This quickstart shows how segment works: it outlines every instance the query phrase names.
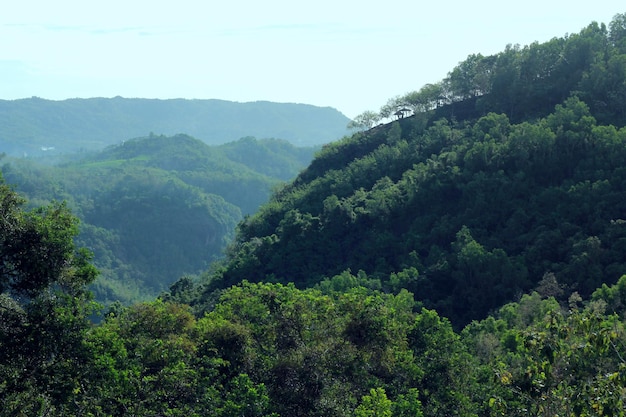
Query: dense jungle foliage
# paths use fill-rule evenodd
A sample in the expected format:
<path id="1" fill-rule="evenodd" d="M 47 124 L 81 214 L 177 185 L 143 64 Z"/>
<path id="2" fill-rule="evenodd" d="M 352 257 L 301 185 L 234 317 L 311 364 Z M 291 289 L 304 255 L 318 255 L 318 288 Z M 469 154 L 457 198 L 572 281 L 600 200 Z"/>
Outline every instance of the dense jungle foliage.
<path id="1" fill-rule="evenodd" d="M 253 102 L 243 103 L 222 100 L 148 99 L 115 97 L 105 98 L 71 99 L 56 101 L 34 97 L 20 100 L 0 100 L 0 149 L 9 155 L 20 157 L 25 156 L 47 159 L 70 153 L 99 150 L 130 138 L 144 136 L 152 132 L 169 136 L 184 133 L 199 139 L 210 145 L 224 144 L 251 135 L 263 138 L 281 138 L 299 147 L 318 146 L 346 135 L 348 118 L 334 108 L 292 103 Z"/>
<path id="2" fill-rule="evenodd" d="M 626 114 L 617 102 L 601 110 L 598 103 L 609 96 L 626 97 L 626 17 L 617 15 L 609 32 L 604 25 L 592 24 L 578 34 L 523 48 L 511 48 L 486 60 L 493 65 L 488 71 L 474 64 L 474 55 L 454 69 L 444 83 L 455 100 L 430 110 L 414 107 L 415 115 L 366 130 L 325 146 L 306 170 L 273 196 L 272 201 L 243 221 L 225 263 L 205 276 L 204 287 L 197 304 L 201 305 L 211 292 L 244 281 L 294 282 L 301 289 L 346 271 L 363 272 L 382 290 L 395 292 L 405 287 L 427 306 L 451 320 L 459 328 L 534 289 L 544 277 L 553 275 L 563 288 L 561 295 L 565 300 L 574 290 L 586 298 L 602 283 L 614 283 L 626 271 L 625 230 Z M 517 93 L 497 90 L 503 73 L 516 75 L 506 84 Z M 485 86 L 469 88 L 458 73 Z M 461 112 L 471 117 L 464 119 L 443 116 Z M 512 103 L 499 107 L 507 92 Z M 407 106 L 407 100 L 391 100 L 397 105 Z M 596 116 L 614 123 L 602 125 Z M 553 105 L 556 96 L 564 98 L 560 104 Z M 511 117 L 505 109 L 516 108 Z"/>
<path id="3" fill-rule="evenodd" d="M 95 416 L 413 416 L 626 416 L 626 366 L 625 163 L 626 121 L 614 107 L 599 113 L 593 98 L 612 96 L 602 83 L 585 90 L 584 83 L 596 69 L 613 61 L 616 91 L 626 86 L 626 14 L 619 14 L 608 27 L 593 24 L 579 33 L 546 44 L 589 46 L 592 59 L 571 74 L 560 74 L 570 92 L 549 88 L 550 95 L 562 93 L 562 100 L 531 111 L 515 96 L 497 98 L 492 92 L 415 111 L 415 115 L 363 131 L 325 147 L 296 179 L 275 192 L 271 201 L 242 221 L 226 257 L 200 277 L 184 276 L 158 299 L 125 307 L 111 306 L 97 326 L 87 320 L 96 307 L 84 287 L 96 278 L 87 253 L 73 242 L 79 226 L 64 203 L 28 209 L 14 190 L 0 184 L 0 415 Z M 486 98 L 507 103 L 522 113 L 497 112 L 477 105 Z M 518 66 L 543 49 L 541 45 L 512 49 Z M 545 81 L 531 73 L 526 79 L 528 88 Z M 575 53 L 566 48 L 562 51 L 570 64 Z M 443 83 L 452 87 L 456 68 Z M 506 59 L 491 74 L 506 70 Z"/>
<path id="4" fill-rule="evenodd" d="M 92 286 L 97 300 L 106 303 L 119 301 L 125 304 L 136 301 L 152 299 L 184 274 L 195 274 L 207 269 L 211 261 L 220 258 L 228 241 L 232 239 L 234 228 L 244 214 L 250 214 L 267 201 L 271 192 L 278 184 L 294 178 L 312 159 L 316 148 L 298 148 L 283 140 L 246 138 L 219 146 L 209 146 L 197 139 L 184 135 L 171 136 L 151 136 L 131 140 L 62 164 L 48 166 L 21 159 L 5 159 L 0 167 L 7 182 L 28 198 L 31 206 L 39 206 L 51 201 L 65 201 L 82 222 L 76 244 L 90 249 L 95 254 L 94 263 L 102 273 Z"/>
<path id="5" fill-rule="evenodd" d="M 240 224 L 237 237 L 224 264 L 207 276 L 202 300 L 212 291 L 226 288 L 243 280 L 289 282 L 305 288 L 345 271 L 363 272 L 381 288 L 392 293 L 406 287 L 420 300 L 461 327 L 474 319 L 481 319 L 496 308 L 535 288 L 543 277 L 552 274 L 563 287 L 563 298 L 576 291 L 586 298 L 602 283 L 614 283 L 626 270 L 625 238 L 626 192 L 626 129 L 597 124 L 586 105 L 577 98 L 571 98 L 549 115 L 536 121 L 512 125 L 506 115 L 489 114 L 476 121 L 458 126 L 441 119 L 426 127 L 416 118 L 393 123 L 391 128 L 365 132 L 325 149 L 295 181 L 275 194 L 272 201 Z M 374 149 L 359 156 L 340 151 L 360 142 Z M 349 159 L 340 169 L 333 163 L 338 154 Z"/>

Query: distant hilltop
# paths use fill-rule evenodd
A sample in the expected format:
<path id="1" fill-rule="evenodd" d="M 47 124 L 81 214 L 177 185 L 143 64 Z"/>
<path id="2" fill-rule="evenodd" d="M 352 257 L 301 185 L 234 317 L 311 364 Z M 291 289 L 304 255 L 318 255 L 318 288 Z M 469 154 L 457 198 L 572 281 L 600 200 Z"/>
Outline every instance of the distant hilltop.
<path id="1" fill-rule="evenodd" d="M 0 100 L 0 152 L 18 156 L 47 152 L 66 153 L 100 149 L 130 138 L 145 136 L 151 133 L 169 135 L 185 133 L 211 145 L 223 144 L 248 136 L 283 139 L 297 146 L 316 146 L 336 140 L 348 133 L 346 127 L 350 119 L 334 108 L 292 103 L 278 103 L 263 101 L 241 103 L 214 99 L 199 100 L 177 99 L 149 99 L 116 97 L 110 98 L 71 99 L 56 101 L 34 97 L 20 100 Z"/>

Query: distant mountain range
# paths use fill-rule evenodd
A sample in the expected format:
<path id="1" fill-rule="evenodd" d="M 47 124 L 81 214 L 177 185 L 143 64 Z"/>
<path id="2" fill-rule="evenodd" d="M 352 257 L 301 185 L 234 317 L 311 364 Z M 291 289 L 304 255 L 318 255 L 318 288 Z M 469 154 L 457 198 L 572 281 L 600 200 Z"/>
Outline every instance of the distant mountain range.
<path id="1" fill-rule="evenodd" d="M 126 139 L 154 134 L 162 135 L 188 134 L 210 145 L 224 144 L 248 136 L 283 139 L 297 146 L 311 146 L 320 145 L 340 138 L 347 133 L 346 126 L 350 119 L 334 108 L 292 103 L 277 103 L 262 101 L 243 103 L 212 99 L 204 100 L 171 99 L 103 98 L 73 99 L 54 101 L 34 97 L 29 99 L 9 100 L 0 100 L 0 152 L 15 156 L 40 156 L 52 154 L 63 154 L 102 149 L 108 145 L 120 143 Z"/>

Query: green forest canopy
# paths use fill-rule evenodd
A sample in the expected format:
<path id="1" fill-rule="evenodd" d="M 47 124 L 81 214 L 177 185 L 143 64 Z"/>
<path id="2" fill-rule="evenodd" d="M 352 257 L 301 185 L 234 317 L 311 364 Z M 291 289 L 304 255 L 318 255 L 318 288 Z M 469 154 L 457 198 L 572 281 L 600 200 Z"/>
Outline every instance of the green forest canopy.
<path id="1" fill-rule="evenodd" d="M 1 168 L 6 180 L 27 196 L 31 206 L 39 206 L 51 201 L 65 201 L 82 221 L 77 243 L 94 251 L 94 263 L 102 273 L 92 286 L 98 301 L 107 303 L 120 301 L 126 304 L 135 301 L 152 299 L 184 274 L 195 274 L 207 269 L 211 261 L 222 257 L 225 246 L 232 238 L 235 227 L 244 214 L 252 213 L 267 200 L 273 188 L 294 177 L 312 158 L 315 148 L 298 148 L 283 140 L 246 138 L 220 146 L 210 146 L 188 135 L 152 136 L 134 139 L 56 166 L 41 165 L 28 160 L 8 159 Z"/>
<path id="2" fill-rule="evenodd" d="M 307 288 L 346 271 L 365 273 L 387 292 L 408 288 L 416 298 L 460 327 L 535 288 L 544 277 L 553 275 L 564 288 L 563 298 L 576 291 L 587 298 L 602 282 L 615 283 L 626 269 L 623 249 L 625 138 L 626 117 L 618 106 L 611 106 L 611 115 L 596 106 L 602 96 L 626 93 L 621 86 L 626 78 L 626 60 L 623 67 L 609 65 L 626 56 L 620 32 L 625 20 L 618 14 L 608 30 L 595 22 L 578 34 L 523 48 L 506 49 L 511 61 L 502 61 L 487 72 L 493 85 L 501 72 L 513 74 L 509 87 L 521 89 L 499 113 L 493 112 L 509 92 L 485 87 L 480 94 L 467 95 L 451 89 L 451 102 L 380 127 L 375 127 L 325 146 L 304 172 L 273 196 L 273 200 L 242 222 L 224 265 L 207 274 L 201 297 L 244 280 L 290 282 Z M 556 69 L 530 76 L 527 71 L 545 68 L 554 54 L 564 54 L 570 64 L 559 73 Z M 605 84 L 588 82 L 603 67 L 606 77 L 622 80 L 614 91 Z M 565 100 L 548 111 L 534 105 L 557 95 Z M 446 85 L 454 89 L 456 69 L 450 73 Z M 616 124 L 600 124 L 597 115 Z M 510 105 L 517 110 L 510 117 L 506 111 Z M 583 99 L 597 104 L 590 107 Z M 567 75 L 568 83 L 559 82 Z"/>
<path id="3" fill-rule="evenodd" d="M 242 222 L 227 259 L 198 281 L 182 278 L 161 299 L 108 311 L 102 325 L 90 326 L 86 320 L 91 305 L 83 286 L 93 279 L 93 270 L 72 243 L 76 222 L 62 205 L 26 212 L 18 196 L 3 184 L 0 190 L 2 259 L 4 269 L 0 278 L 0 415 L 49 415 L 280 416 L 545 416 L 624 416 L 626 401 L 626 277 L 623 272 L 624 216 L 624 119 L 607 124 L 575 90 L 545 114 L 519 121 L 512 115 L 467 108 L 476 118 L 454 119 L 440 116 L 455 107 L 443 107 L 361 133 L 325 147 L 299 178 L 275 193 L 271 202 Z M 607 36 L 608 58 L 623 53 L 612 22 Z M 22 285 L 37 267 L 49 272 L 36 286 Z M 520 288 L 520 294 L 507 294 L 509 288 Z M 617 15 L 615 22 L 626 22 L 626 15 Z"/>

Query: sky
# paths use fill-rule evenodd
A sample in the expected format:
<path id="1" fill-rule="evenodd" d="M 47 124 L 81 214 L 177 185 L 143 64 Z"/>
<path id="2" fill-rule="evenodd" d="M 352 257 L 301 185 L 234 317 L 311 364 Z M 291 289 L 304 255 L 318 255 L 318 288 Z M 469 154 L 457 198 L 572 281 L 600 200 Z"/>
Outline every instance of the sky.
<path id="1" fill-rule="evenodd" d="M 253 0 L 228 1 L 202 0 L 181 0 L 164 2 L 152 0 L 112 0 L 93 2 L 82 0 L 19 0 L 3 5 L 0 15 L 0 99 L 10 100 L 35 96 L 52 100 L 97 97 L 220 99 L 240 102 L 259 101 L 302 103 L 334 108 L 351 118 L 367 110 L 378 111 L 389 99 L 439 81 L 470 54 L 490 55 L 503 51 L 507 44 L 527 45 L 578 32 L 593 21 L 608 25 L 615 15 L 626 11 L 622 1 L 597 1 L 528 0 L 512 2 L 485 0 L 418 1 L 320 0 L 313 1 Z"/>

